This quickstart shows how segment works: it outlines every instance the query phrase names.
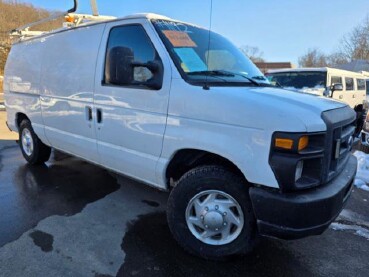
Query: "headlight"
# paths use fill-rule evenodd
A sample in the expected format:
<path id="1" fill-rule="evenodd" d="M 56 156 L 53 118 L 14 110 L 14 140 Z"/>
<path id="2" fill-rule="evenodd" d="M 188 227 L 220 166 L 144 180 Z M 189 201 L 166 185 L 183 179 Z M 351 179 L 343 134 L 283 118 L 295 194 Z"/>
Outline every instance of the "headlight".
<path id="1" fill-rule="evenodd" d="M 322 166 L 324 155 L 325 133 L 293 133 L 277 132 L 273 134 L 269 161 L 280 187 L 284 191 L 290 191 L 314 187 L 320 184 Z"/>

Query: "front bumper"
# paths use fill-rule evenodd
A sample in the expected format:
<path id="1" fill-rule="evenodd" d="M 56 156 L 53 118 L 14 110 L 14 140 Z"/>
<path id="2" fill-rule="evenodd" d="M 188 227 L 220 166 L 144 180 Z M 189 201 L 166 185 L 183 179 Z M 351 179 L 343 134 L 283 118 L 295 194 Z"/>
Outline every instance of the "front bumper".
<path id="1" fill-rule="evenodd" d="M 357 161 L 355 157 L 351 155 L 346 165 L 340 174 L 331 181 L 323 186 L 312 189 L 290 193 L 282 193 L 255 187 L 250 188 L 250 194 L 257 222 L 258 229 L 260 234 L 284 239 L 295 239 L 313 235 L 320 235 L 340 213 L 346 201 L 350 195 L 357 168 Z"/>

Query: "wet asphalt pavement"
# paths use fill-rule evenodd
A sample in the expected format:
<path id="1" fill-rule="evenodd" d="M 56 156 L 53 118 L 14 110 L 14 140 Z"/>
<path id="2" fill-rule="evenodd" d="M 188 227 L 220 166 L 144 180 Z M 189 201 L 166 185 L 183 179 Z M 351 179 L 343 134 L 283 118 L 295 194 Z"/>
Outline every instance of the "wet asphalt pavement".
<path id="1" fill-rule="evenodd" d="M 58 153 L 44 166 L 34 167 L 26 165 L 15 142 L 0 141 L 0 276 L 298 276 L 369 276 L 369 192 L 355 189 L 347 205 L 337 221 L 321 236 L 294 241 L 284 241 L 262 238 L 256 250 L 248 256 L 235 258 L 226 262 L 217 262 L 205 261 L 189 255 L 182 250 L 171 237 L 166 221 L 165 210 L 167 194 L 153 189 L 123 177 L 117 177 L 107 171 L 83 161 Z"/>

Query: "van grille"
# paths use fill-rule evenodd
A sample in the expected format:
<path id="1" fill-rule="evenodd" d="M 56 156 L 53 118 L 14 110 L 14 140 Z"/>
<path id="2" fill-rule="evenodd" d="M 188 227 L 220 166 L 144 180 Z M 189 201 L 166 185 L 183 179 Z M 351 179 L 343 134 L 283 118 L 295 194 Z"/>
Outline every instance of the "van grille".
<path id="1" fill-rule="evenodd" d="M 346 164 L 349 158 L 353 143 L 353 137 L 356 126 L 356 114 L 350 107 L 343 108 L 329 111 L 323 113 L 322 117 L 327 126 L 326 143 L 324 159 L 325 161 L 322 174 L 322 183 L 328 182 L 340 173 Z"/>

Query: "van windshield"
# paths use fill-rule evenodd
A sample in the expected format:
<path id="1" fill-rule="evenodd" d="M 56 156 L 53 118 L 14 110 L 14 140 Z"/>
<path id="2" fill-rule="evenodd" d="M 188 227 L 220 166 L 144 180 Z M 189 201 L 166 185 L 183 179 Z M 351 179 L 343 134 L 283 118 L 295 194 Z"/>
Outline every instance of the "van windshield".
<path id="1" fill-rule="evenodd" d="M 276 83 L 283 87 L 288 88 L 300 89 L 309 88 L 316 89 L 325 88 L 326 86 L 327 72 L 307 72 L 288 72 L 268 73 L 267 76 L 271 83 Z"/>
<path id="2" fill-rule="evenodd" d="M 235 46 L 230 41 L 218 34 L 205 29 L 188 24 L 161 19 L 152 21 L 155 27 L 183 78 L 188 82 L 194 84 L 203 84 L 207 81 L 209 85 L 259 85 L 263 84 L 268 85 L 268 81 L 257 67 Z"/>

